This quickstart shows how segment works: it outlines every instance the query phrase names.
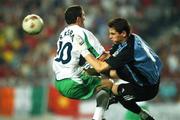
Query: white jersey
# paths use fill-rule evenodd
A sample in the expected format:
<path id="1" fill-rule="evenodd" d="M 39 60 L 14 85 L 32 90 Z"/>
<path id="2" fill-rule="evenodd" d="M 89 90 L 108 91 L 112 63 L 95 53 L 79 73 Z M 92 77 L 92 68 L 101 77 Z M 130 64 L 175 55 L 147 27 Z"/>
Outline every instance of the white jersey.
<path id="1" fill-rule="evenodd" d="M 80 65 L 79 66 L 80 56 L 80 52 L 78 51 L 78 47 L 76 43 L 73 41 L 75 41 L 77 37 L 73 37 L 76 36 L 81 37 L 84 41 L 86 44 L 89 51 L 97 58 L 102 55 L 103 52 L 105 51 L 103 47 L 94 35 L 89 31 L 77 25 L 72 25 L 65 27 L 63 31 L 60 34 L 59 38 L 57 42 L 57 53 L 53 61 L 53 70 L 55 73 L 57 81 L 65 78 L 70 78 L 79 77 L 79 76 L 82 71 L 82 69 Z"/>

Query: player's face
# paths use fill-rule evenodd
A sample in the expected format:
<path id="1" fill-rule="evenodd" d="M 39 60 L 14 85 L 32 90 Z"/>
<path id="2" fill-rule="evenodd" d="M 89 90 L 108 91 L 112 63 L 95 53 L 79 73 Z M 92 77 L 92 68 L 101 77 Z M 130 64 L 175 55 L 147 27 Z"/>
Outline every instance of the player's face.
<path id="1" fill-rule="evenodd" d="M 124 38 L 123 33 L 121 33 L 117 32 L 114 28 L 109 28 L 109 39 L 115 44 L 116 44 L 120 43 L 124 41 Z"/>

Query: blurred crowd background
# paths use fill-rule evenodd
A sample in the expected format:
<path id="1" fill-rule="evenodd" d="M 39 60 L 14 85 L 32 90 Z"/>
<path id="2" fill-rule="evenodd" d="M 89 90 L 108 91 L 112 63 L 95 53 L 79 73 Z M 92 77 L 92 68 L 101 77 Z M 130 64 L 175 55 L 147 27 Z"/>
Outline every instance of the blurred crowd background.
<path id="1" fill-rule="evenodd" d="M 15 90 L 22 87 L 22 91 L 26 89 L 30 86 L 34 91 L 34 96 L 37 92 L 38 94 L 45 93 L 44 97 L 49 96 L 49 90 L 53 85 L 54 77 L 51 66 L 51 62 L 56 51 L 56 43 L 59 33 L 64 27 L 66 25 L 64 19 L 64 10 L 69 6 L 75 4 L 83 5 L 86 15 L 86 19 L 85 24 L 86 28 L 94 33 L 107 50 L 111 47 L 111 43 L 107 36 L 107 22 L 114 17 L 123 17 L 128 19 L 131 25 L 133 32 L 139 34 L 145 41 L 149 43 L 158 54 L 162 60 L 164 65 L 161 80 L 160 90 L 158 95 L 151 103 L 180 103 L 180 0 L 100 0 L 0 0 L 0 116 L 3 115 L 3 109 L 6 109 L 10 104 L 2 101 L 4 96 L 8 102 L 8 94 L 15 94 L 11 91 L 2 92 L 8 88 Z M 24 17 L 28 14 L 32 14 L 32 13 L 40 15 L 43 19 L 45 24 L 43 30 L 40 34 L 33 36 L 27 35 L 22 29 L 21 24 Z M 41 103 L 35 102 L 35 106 L 34 110 L 37 110 L 39 104 L 44 104 L 49 103 L 48 99 Z M 49 104 L 44 107 L 45 111 L 49 111 Z M 37 101 L 41 98 L 36 97 L 36 101 Z M 22 94 L 22 100 L 24 97 Z"/>

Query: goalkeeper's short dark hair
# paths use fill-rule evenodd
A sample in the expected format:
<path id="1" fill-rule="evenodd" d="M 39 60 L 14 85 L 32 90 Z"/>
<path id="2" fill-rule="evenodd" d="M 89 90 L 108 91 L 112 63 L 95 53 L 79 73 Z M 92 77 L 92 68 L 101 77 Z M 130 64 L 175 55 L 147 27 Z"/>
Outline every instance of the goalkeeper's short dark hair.
<path id="1" fill-rule="evenodd" d="M 127 20 L 123 18 L 117 18 L 110 20 L 108 24 L 108 25 L 110 28 L 114 28 L 117 32 L 122 33 L 120 32 L 126 31 L 127 35 L 131 34 L 130 33 L 130 26 Z"/>

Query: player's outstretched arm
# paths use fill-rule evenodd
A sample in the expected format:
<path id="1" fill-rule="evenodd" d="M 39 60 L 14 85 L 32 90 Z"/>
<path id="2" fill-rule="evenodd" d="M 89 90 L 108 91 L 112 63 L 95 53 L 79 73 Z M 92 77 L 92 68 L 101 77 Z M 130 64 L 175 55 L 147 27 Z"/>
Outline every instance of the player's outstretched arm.
<path id="1" fill-rule="evenodd" d="M 110 67 L 106 62 L 98 60 L 92 55 L 90 54 L 86 54 L 86 56 L 83 56 L 89 64 L 91 64 L 95 70 L 99 73 L 110 69 Z"/>
<path id="2" fill-rule="evenodd" d="M 81 54 L 86 60 L 88 63 L 92 65 L 95 70 L 99 73 L 107 70 L 110 69 L 110 66 L 105 62 L 97 59 L 89 52 L 85 43 L 81 37 L 77 36 L 76 36 L 74 40 L 75 40 L 75 44 L 77 44 L 78 48 L 78 50 Z"/>

